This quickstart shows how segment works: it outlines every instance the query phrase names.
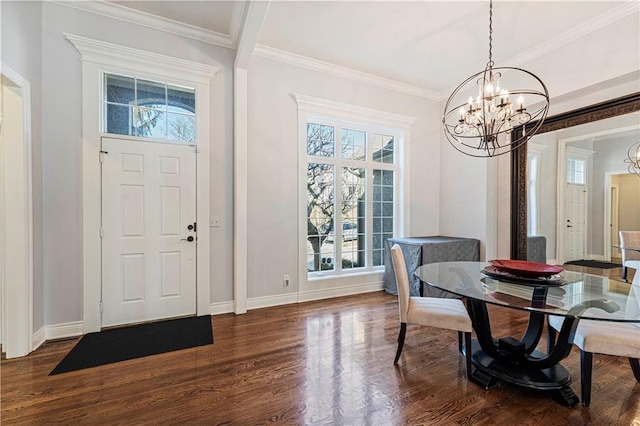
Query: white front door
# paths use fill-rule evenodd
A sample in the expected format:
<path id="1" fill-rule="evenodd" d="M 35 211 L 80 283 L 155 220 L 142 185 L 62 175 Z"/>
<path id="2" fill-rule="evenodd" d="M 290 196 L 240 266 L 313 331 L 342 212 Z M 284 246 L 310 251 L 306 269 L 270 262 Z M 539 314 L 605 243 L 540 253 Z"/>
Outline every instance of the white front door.
<path id="1" fill-rule="evenodd" d="M 194 146 L 102 137 L 102 327 L 196 314 L 196 155 Z"/>
<path id="2" fill-rule="evenodd" d="M 586 219 L 585 215 L 586 199 L 586 190 L 584 185 L 576 184 L 567 184 L 565 194 L 564 243 L 565 250 L 564 259 L 565 262 L 576 260 L 584 259 L 585 251 L 585 231 Z"/>

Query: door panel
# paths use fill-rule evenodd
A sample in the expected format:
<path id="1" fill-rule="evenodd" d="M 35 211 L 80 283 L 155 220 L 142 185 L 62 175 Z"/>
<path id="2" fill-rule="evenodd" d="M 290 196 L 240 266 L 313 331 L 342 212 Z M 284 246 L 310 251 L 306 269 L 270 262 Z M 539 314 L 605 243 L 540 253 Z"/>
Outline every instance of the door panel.
<path id="1" fill-rule="evenodd" d="M 103 138 L 102 181 L 102 249 L 103 253 L 102 292 L 103 309 L 102 327 L 196 314 L 196 233 L 187 227 L 195 222 L 196 208 L 196 163 L 194 146 L 146 142 L 135 140 Z M 186 241 L 189 236 L 194 237 L 194 241 Z"/>
<path id="2" fill-rule="evenodd" d="M 586 191 L 584 185 L 574 184 L 567 184 L 565 195 L 565 250 L 565 262 L 575 260 L 584 259 L 585 253 L 585 225 Z"/>

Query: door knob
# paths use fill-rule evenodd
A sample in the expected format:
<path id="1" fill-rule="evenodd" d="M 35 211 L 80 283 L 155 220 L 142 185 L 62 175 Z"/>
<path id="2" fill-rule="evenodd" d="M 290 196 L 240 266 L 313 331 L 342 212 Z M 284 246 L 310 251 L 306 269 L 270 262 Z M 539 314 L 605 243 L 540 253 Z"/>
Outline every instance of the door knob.
<path id="1" fill-rule="evenodd" d="M 194 237 L 193 236 L 189 236 L 185 239 L 181 239 L 180 241 L 185 241 L 192 242 L 194 241 Z"/>

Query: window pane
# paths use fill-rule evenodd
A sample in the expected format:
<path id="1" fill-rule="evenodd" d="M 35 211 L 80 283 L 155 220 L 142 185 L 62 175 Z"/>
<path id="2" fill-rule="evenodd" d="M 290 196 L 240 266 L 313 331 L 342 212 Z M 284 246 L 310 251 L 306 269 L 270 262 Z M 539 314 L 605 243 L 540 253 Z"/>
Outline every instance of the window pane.
<path id="1" fill-rule="evenodd" d="M 192 143 L 196 143 L 195 118 L 195 89 L 168 85 L 164 83 L 145 80 L 111 74 L 105 74 L 104 81 L 104 132 L 111 133 L 129 135 L 159 139 L 164 139 Z M 170 92 L 170 99 L 166 96 Z"/>
<path id="2" fill-rule="evenodd" d="M 365 266 L 365 243 L 364 230 L 366 229 L 365 220 L 366 197 L 365 186 L 366 173 L 364 168 L 358 168 L 344 167 L 342 170 L 341 185 L 342 201 L 342 215 L 343 219 L 342 230 L 342 269 L 350 269 Z"/>
<path id="3" fill-rule="evenodd" d="M 307 163 L 307 238 L 307 271 L 333 270 L 335 266 L 333 260 L 335 256 L 335 247 L 333 239 L 334 193 L 334 166 L 320 163 Z"/>
<path id="4" fill-rule="evenodd" d="M 105 113 L 106 132 L 114 134 L 129 135 L 133 135 L 132 118 L 131 107 L 127 106 L 108 104 L 106 104 Z"/>
<path id="5" fill-rule="evenodd" d="M 195 143 L 195 116 L 191 115 L 169 113 L 167 114 L 168 128 L 168 139 L 190 143 Z"/>
<path id="6" fill-rule="evenodd" d="M 133 107 L 133 116 L 134 136 L 166 139 L 167 121 L 166 114 L 162 111 L 151 109 L 137 107 Z"/>
<path id="7" fill-rule="evenodd" d="M 176 112 L 186 112 L 195 113 L 195 89 L 184 88 L 168 85 L 167 86 L 167 101 L 170 111 L 173 110 Z"/>
<path id="8" fill-rule="evenodd" d="M 394 220 L 393 213 L 393 180 L 393 171 L 384 170 L 373 170 L 374 180 L 373 186 L 374 198 L 374 206 L 376 201 L 380 201 L 381 209 L 373 211 L 373 235 L 374 247 L 373 260 L 374 266 L 380 266 L 384 264 L 384 257 L 383 255 L 385 239 L 393 237 L 393 224 Z M 377 180 L 376 176 L 381 176 Z"/>
<path id="9" fill-rule="evenodd" d="M 307 126 L 307 155 L 333 157 L 335 148 L 335 131 L 334 127 L 330 126 L 308 123 Z"/>
<path id="10" fill-rule="evenodd" d="M 366 158 L 366 132 L 343 129 L 342 134 L 342 158 L 349 160 L 357 160 L 364 161 Z"/>
<path id="11" fill-rule="evenodd" d="M 394 137 L 392 136 L 376 134 L 372 134 L 372 139 L 373 161 L 377 162 L 394 164 Z"/>
<path id="12" fill-rule="evenodd" d="M 166 85 L 163 83 L 137 79 L 137 106 L 142 106 L 155 109 L 166 110 L 167 99 L 166 96 Z"/>
<path id="13" fill-rule="evenodd" d="M 105 98 L 107 102 L 127 105 L 133 102 L 135 98 L 135 81 L 133 78 L 115 75 L 107 74 L 105 76 Z"/>
<path id="14" fill-rule="evenodd" d="M 567 182 L 577 184 L 585 184 L 585 161 L 583 160 L 573 158 L 569 158 L 567 161 Z"/>

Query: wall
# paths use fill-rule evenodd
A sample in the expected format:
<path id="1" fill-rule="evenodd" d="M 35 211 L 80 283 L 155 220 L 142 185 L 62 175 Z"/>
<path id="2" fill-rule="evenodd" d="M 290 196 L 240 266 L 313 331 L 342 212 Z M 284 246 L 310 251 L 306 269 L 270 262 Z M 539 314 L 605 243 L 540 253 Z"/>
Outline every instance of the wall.
<path id="1" fill-rule="evenodd" d="M 540 154 L 538 191 L 539 203 L 539 222 L 538 235 L 546 237 L 546 247 L 547 259 L 557 259 L 556 250 L 556 220 L 557 212 L 556 208 L 557 190 L 557 138 L 555 132 L 536 135 L 530 142 L 544 146 Z"/>
<path id="2" fill-rule="evenodd" d="M 219 47 L 52 3 L 44 2 L 43 7 L 42 32 L 43 109 L 47 112 L 43 117 L 44 142 L 43 157 L 44 227 L 45 324 L 59 324 L 82 320 L 82 210 L 81 187 L 82 76 L 80 55 L 62 34 L 69 33 L 135 48 L 218 66 L 222 68 L 211 81 L 211 215 L 220 217 L 222 224 L 221 228 L 211 228 L 211 302 L 226 301 L 232 298 L 232 161 L 232 73 L 233 51 Z M 208 224 L 201 224 L 201 232 L 209 230 Z"/>
<path id="3" fill-rule="evenodd" d="M 45 322 L 43 312 L 44 308 L 43 265 L 43 162 L 42 155 L 43 147 L 42 134 L 42 68 L 41 63 L 42 47 L 41 36 L 42 6 L 40 2 L 22 2 L 4 1 L 0 3 L 1 11 L 2 51 L 1 61 L 9 66 L 29 82 L 31 87 L 32 157 L 33 236 L 33 330 L 36 331 L 42 328 Z"/>
<path id="4" fill-rule="evenodd" d="M 439 110 L 437 102 L 398 93 L 255 56 L 249 66 L 248 106 L 249 173 L 248 186 L 248 224 L 249 246 L 248 297 L 252 298 L 297 292 L 300 281 L 298 251 L 299 244 L 298 221 L 300 215 L 298 201 L 298 173 L 297 106 L 291 95 L 295 93 L 419 118 L 411 128 L 410 164 L 409 169 L 410 198 L 409 207 L 410 223 L 408 235 L 437 235 L 439 231 L 439 163 L 428 158 L 439 158 Z M 282 285 L 282 276 L 286 273 L 291 275 L 291 285 L 285 289 Z M 340 285 L 346 282 L 338 280 L 326 286 Z"/>
<path id="5" fill-rule="evenodd" d="M 604 216 L 604 209 L 611 207 L 605 205 L 604 193 L 605 173 L 620 173 L 626 169 L 626 164 L 622 162 L 627 156 L 627 150 L 633 143 L 637 142 L 636 138 L 631 139 L 622 137 L 605 140 L 594 143 L 594 150 L 592 198 L 590 206 L 592 210 L 590 231 L 590 240 L 591 244 L 589 253 L 599 256 L 604 255 L 604 235 L 605 229 Z M 621 185 L 619 196 L 620 207 L 619 216 L 619 230 L 625 230 L 629 229 L 633 230 L 638 229 L 638 213 L 640 205 L 637 181 L 633 186 Z M 639 179 L 634 175 L 626 175 L 633 182 Z M 610 243 L 617 243 L 617 238 Z"/>
<path id="6" fill-rule="evenodd" d="M 617 176 L 617 181 L 620 186 L 619 225 L 619 229 L 623 230 L 640 231 L 640 214 L 637 213 L 640 211 L 640 179 L 635 175 L 631 174 Z M 618 242 L 616 238 L 612 243 Z"/>
<path id="7" fill-rule="evenodd" d="M 537 74 L 547 86 L 551 99 L 550 116 L 640 90 L 640 22 L 636 13 L 578 39 L 568 43 L 518 66 Z M 510 179 L 499 160 L 467 158 L 448 146 L 446 139 L 441 131 L 441 142 L 443 148 L 441 152 L 441 200 L 440 209 L 442 233 L 480 238 L 487 246 L 486 251 L 491 254 L 508 257 L 509 252 L 504 249 L 506 241 L 510 241 L 509 222 L 504 219 L 504 212 L 510 211 L 509 185 L 504 185 L 505 179 Z M 547 258 L 551 258 L 555 248 L 549 240 Z M 508 66 L 512 64 L 498 62 L 497 66 Z M 497 250 L 491 249 L 495 238 Z M 490 167 L 497 167 L 498 173 L 491 171 Z M 468 70 L 470 74 L 478 70 Z M 495 198 L 496 206 L 491 205 Z"/>

